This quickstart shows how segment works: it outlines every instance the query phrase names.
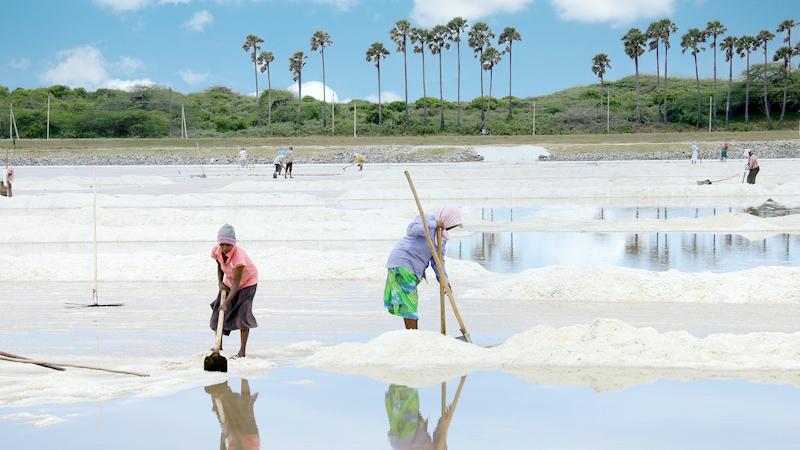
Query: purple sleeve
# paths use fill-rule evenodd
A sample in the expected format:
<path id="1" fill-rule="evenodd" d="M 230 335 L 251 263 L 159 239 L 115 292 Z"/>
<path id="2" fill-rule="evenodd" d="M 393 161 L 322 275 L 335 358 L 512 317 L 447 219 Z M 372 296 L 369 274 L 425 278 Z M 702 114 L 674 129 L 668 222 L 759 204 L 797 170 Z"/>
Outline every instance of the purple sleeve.
<path id="1" fill-rule="evenodd" d="M 425 235 L 421 220 L 418 216 L 407 228 L 407 235 L 414 237 L 424 237 Z M 431 237 L 435 236 L 436 224 L 435 219 L 428 219 L 428 224 Z"/>

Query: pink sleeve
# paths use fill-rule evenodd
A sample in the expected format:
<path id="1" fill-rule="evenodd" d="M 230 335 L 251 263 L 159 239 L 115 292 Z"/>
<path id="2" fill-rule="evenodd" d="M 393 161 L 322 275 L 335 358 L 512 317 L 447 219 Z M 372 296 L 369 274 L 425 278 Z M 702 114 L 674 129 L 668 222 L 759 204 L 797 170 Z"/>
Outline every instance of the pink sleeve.
<path id="1" fill-rule="evenodd" d="M 234 267 L 246 266 L 249 258 L 245 252 L 241 249 L 237 249 L 231 261 L 231 265 Z"/>

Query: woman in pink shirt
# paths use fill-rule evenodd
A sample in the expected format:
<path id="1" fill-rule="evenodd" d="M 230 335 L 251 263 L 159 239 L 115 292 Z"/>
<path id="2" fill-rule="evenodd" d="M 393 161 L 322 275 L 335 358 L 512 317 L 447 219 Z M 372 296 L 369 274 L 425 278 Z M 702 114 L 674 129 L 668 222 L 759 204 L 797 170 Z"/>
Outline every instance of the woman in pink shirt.
<path id="1" fill-rule="evenodd" d="M 238 354 L 233 358 L 246 356 L 246 346 L 250 329 L 258 326 L 252 311 L 252 305 L 258 282 L 258 273 L 257 269 L 244 250 L 238 246 L 233 226 L 225 223 L 218 232 L 218 244 L 213 248 L 211 256 L 217 263 L 217 274 L 220 292 L 224 290 L 227 294 L 225 303 L 220 304 L 221 294 L 217 295 L 215 301 L 211 303 L 212 311 L 210 322 L 210 329 L 216 330 L 220 308 L 225 312 L 223 331 L 224 335 L 230 335 L 231 330 L 240 330 L 241 336 L 241 344 Z"/>
<path id="2" fill-rule="evenodd" d="M 756 184 L 756 177 L 760 169 L 758 161 L 754 151 L 750 150 L 748 152 L 749 154 L 747 163 L 746 168 L 748 170 L 747 183 L 750 184 Z"/>

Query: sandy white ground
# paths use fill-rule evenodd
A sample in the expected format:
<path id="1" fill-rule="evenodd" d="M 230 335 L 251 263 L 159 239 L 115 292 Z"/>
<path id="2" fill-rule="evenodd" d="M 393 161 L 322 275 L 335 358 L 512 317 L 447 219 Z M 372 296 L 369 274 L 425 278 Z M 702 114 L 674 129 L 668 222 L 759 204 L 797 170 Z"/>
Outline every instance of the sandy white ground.
<path id="1" fill-rule="evenodd" d="M 367 358 L 392 354 L 384 347 L 409 338 L 405 333 L 382 334 L 400 325 L 381 308 L 385 255 L 416 213 L 401 171 L 410 168 L 428 210 L 451 203 L 467 210 L 463 234 L 485 231 L 676 231 L 736 233 L 750 237 L 781 233 L 800 234 L 797 216 L 763 219 L 736 213 L 696 219 L 596 219 L 575 216 L 533 217 L 512 222 L 487 222 L 474 212 L 480 208 L 639 206 L 757 206 L 769 199 L 791 206 L 800 205 L 800 160 L 763 161 L 758 186 L 742 185 L 739 177 L 711 186 L 697 186 L 696 180 L 725 178 L 741 171 L 739 161 L 692 166 L 686 161 L 583 163 L 538 162 L 497 149 L 486 152 L 488 163 L 396 165 L 369 165 L 362 174 L 331 166 L 298 166 L 296 180 L 271 180 L 271 169 L 260 167 L 253 172 L 227 167 L 205 168 L 206 178 L 190 178 L 201 168 L 147 167 L 98 168 L 98 224 L 101 300 L 127 303 L 120 309 L 65 309 L 64 303 L 90 301 L 92 273 L 92 175 L 86 168 L 18 168 L 17 197 L 0 200 L 0 280 L 7 290 L 2 299 L 0 349 L 28 356 L 150 371 L 152 378 L 143 380 L 72 370 L 60 374 L 36 367 L 0 363 L 0 413 L 10 420 L 22 419 L 31 405 L 116 398 L 125 395 L 163 395 L 207 382 L 217 375 L 202 374 L 200 358 L 211 342 L 207 305 L 214 291 L 213 266 L 208 255 L 219 225 L 231 222 L 262 273 L 255 314 L 263 326 L 252 333 L 252 359 L 232 364 L 232 375 L 255 376 L 279 364 L 307 364 L 326 369 L 351 371 L 336 359 L 353 350 L 363 373 L 396 381 L 385 361 Z M 559 265 L 508 276 L 492 273 L 472 262 L 451 261 L 449 271 L 472 332 L 485 342 L 506 342 L 495 349 L 476 349 L 427 333 L 414 334 L 408 352 L 453 352 L 452 366 L 438 367 L 420 356 L 413 371 L 432 375 L 423 382 L 474 370 L 506 370 L 537 383 L 556 380 L 610 390 L 663 377 L 686 379 L 731 376 L 758 382 L 800 383 L 786 370 L 796 371 L 798 335 L 792 333 L 800 317 L 799 272 L 796 268 L 758 268 L 736 273 L 653 273 L 616 267 L 580 268 Z M 435 283 L 421 286 L 423 328 L 433 329 L 438 306 Z M 331 343 L 353 340 L 363 342 L 380 335 L 372 343 L 330 347 Z M 705 337 L 724 331 L 738 336 Z"/>

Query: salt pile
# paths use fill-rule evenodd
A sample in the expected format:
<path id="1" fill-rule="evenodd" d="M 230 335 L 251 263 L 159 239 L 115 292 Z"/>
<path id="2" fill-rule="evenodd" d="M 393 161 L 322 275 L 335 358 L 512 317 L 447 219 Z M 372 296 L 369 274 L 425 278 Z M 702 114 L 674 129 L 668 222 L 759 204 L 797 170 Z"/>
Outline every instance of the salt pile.
<path id="1" fill-rule="evenodd" d="M 446 379 L 476 371 L 508 371 L 522 375 L 549 367 L 564 368 L 608 368 L 679 369 L 717 373 L 724 371 L 797 371 L 800 367 L 800 333 L 752 333 L 743 335 L 717 334 L 698 339 L 685 331 L 661 333 L 652 328 L 636 328 L 618 320 L 598 319 L 590 324 L 557 328 L 541 326 L 513 336 L 498 346 L 487 348 L 465 343 L 433 332 L 417 331 L 395 331 L 384 334 L 366 343 L 346 343 L 320 349 L 300 363 L 305 366 L 345 373 L 366 375 L 388 382 L 419 386 L 430 385 Z"/>

